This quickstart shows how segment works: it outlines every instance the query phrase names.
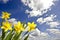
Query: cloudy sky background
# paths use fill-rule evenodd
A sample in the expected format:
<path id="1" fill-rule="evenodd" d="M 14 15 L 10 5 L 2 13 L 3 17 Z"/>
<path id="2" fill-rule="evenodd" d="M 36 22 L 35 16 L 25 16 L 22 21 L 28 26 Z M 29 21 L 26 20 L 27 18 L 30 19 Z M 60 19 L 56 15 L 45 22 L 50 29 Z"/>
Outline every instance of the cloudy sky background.
<path id="1" fill-rule="evenodd" d="M 26 22 L 33 22 L 34 21 L 37 25 L 37 29 L 33 31 L 30 35 L 29 40 L 60 40 L 60 0 L 0 0 L 0 17 L 3 10 L 4 11 L 11 13 L 11 18 L 15 18 L 17 19 L 15 20 L 20 20 L 20 21 L 28 23 Z M 1 18 L 0 20 L 1 22 Z M 13 19 L 13 20 L 14 20 L 15 19 Z"/>

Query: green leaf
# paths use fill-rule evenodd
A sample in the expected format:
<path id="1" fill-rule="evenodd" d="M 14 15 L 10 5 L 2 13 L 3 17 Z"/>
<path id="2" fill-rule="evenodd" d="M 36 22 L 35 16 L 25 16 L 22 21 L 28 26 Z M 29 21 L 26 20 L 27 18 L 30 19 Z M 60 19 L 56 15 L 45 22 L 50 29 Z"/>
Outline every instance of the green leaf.
<path id="1" fill-rule="evenodd" d="M 7 37 L 3 40 L 11 40 L 11 39 L 13 35 L 12 31 L 8 33 L 9 34 L 5 36 Z"/>
<path id="2" fill-rule="evenodd" d="M 27 35 L 24 40 L 27 40 L 29 36 L 30 35 Z"/>
<path id="3" fill-rule="evenodd" d="M 19 40 L 20 36 L 22 32 L 18 33 L 20 34 L 17 33 L 15 34 L 12 40 Z"/>
<path id="4" fill-rule="evenodd" d="M 2 40 L 4 40 L 5 34 L 4 29 L 2 29 Z"/>
<path id="5" fill-rule="evenodd" d="M 0 40 L 2 40 L 1 34 L 0 36 Z"/>

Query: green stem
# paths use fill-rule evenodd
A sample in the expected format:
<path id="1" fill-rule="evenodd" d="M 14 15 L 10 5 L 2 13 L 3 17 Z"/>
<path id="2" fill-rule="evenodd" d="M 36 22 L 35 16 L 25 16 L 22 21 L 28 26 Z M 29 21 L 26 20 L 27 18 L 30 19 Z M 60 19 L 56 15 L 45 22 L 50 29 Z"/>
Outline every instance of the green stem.
<path id="1" fill-rule="evenodd" d="M 28 40 L 29 35 L 27 35 L 24 40 Z"/>
<path id="2" fill-rule="evenodd" d="M 2 28 L 2 40 L 4 40 L 5 34 L 4 30 Z"/>
<path id="3" fill-rule="evenodd" d="M 17 33 L 15 34 L 12 40 L 19 40 L 19 38 L 22 32 L 18 33 L 20 34 Z"/>

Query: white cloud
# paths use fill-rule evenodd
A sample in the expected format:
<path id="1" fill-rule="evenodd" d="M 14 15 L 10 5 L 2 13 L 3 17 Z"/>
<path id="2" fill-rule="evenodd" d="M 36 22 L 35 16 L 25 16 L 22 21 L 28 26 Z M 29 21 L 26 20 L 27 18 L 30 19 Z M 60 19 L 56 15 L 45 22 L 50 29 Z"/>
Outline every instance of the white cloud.
<path id="1" fill-rule="evenodd" d="M 33 17 L 33 16 L 36 16 L 37 17 L 37 16 L 42 16 L 44 13 L 46 13 L 48 10 L 51 10 L 51 8 L 54 4 L 55 1 L 57 1 L 57 0 L 22 0 L 22 1 L 27 6 L 33 10 L 30 11 L 27 8 L 26 13 L 28 13 L 28 17 Z M 51 15 L 45 18 L 41 17 L 37 19 L 37 22 L 41 24 L 46 23 L 48 25 L 52 27 L 56 27 L 56 26 L 60 25 L 57 21 L 56 22 L 53 22 L 56 17 L 56 15 Z M 53 24 L 53 23 L 55 23 Z M 56 24 L 54 25 L 54 24 Z"/>
<path id="2" fill-rule="evenodd" d="M 40 31 L 37 29 L 35 30 L 30 34 L 28 39 L 31 40 L 47 40 L 48 36 L 48 33 L 44 33 Z"/>
<path id="3" fill-rule="evenodd" d="M 55 34 L 60 35 L 60 30 L 58 29 L 47 29 L 47 31 L 49 31 L 51 33 Z"/>
<path id="4" fill-rule="evenodd" d="M 1 1 L 4 3 L 6 3 L 10 0 L 0 0 Z"/>
<path id="5" fill-rule="evenodd" d="M 54 18 L 56 18 L 56 15 L 51 15 L 45 18 L 41 18 L 43 17 L 37 19 L 37 22 L 41 24 L 45 23 L 46 21 L 46 23 L 49 22 L 54 21 Z"/>
<path id="6" fill-rule="evenodd" d="M 17 20 L 14 18 L 12 18 L 8 20 L 11 24 L 12 22 L 12 25 L 17 24 Z"/>
<path id="7" fill-rule="evenodd" d="M 58 25 L 59 27 L 60 23 L 58 22 L 49 22 L 45 24 L 49 25 L 52 29 L 53 28 L 56 27 L 56 29 Z"/>
<path id="8" fill-rule="evenodd" d="M 26 10 L 26 13 L 29 13 L 29 17 L 38 16 L 43 14 L 38 11 L 37 11 L 33 10 L 35 11 L 30 11 Z"/>
<path id="9" fill-rule="evenodd" d="M 33 16 L 36 16 L 37 17 L 37 16 L 42 16 L 43 14 L 47 13 L 47 11 L 49 11 L 54 4 L 54 3 L 56 0 L 22 0 L 22 1 L 25 5 L 32 9 L 32 10 L 30 11 L 27 9 L 26 12 L 28 14 L 29 17 L 33 17 Z M 60 30 L 59 29 L 47 29 L 48 32 L 42 32 L 37 29 L 34 31 L 29 35 L 29 38 L 28 38 L 29 40 L 60 40 Z M 50 27 L 57 27 L 58 25 L 60 25 L 60 23 L 54 19 L 56 18 L 56 15 L 51 15 L 45 18 L 41 17 L 37 19 L 37 21 L 40 24 L 46 23 L 46 25 L 49 25 Z M 48 32 L 49 32 L 49 33 Z M 51 34 L 50 34 L 51 33 Z"/>
<path id="10" fill-rule="evenodd" d="M 37 19 L 37 22 L 40 24 L 47 23 L 45 24 L 50 26 L 50 28 L 55 28 L 53 27 L 57 28 L 58 28 L 58 27 L 60 24 L 60 22 L 56 21 L 54 21 L 56 17 L 56 15 L 51 15 L 45 18 L 41 18 L 43 17 Z"/>
<path id="11" fill-rule="evenodd" d="M 30 11 L 27 8 L 26 13 L 28 13 L 28 17 L 33 17 L 34 15 L 36 18 L 37 16 L 42 16 L 44 13 L 46 13 L 48 10 L 51 10 L 51 8 L 54 4 L 55 1 L 57 1 L 57 0 L 22 0 L 23 3 L 27 6 L 33 10 Z M 59 25 L 59 23 L 56 21 L 56 22 L 53 22 L 56 17 L 56 15 L 54 15 L 53 14 L 45 18 L 41 17 L 37 19 L 37 21 L 38 23 L 43 24 L 43 23 L 46 23 L 48 25 L 52 27 L 55 27 Z M 53 24 L 53 23 L 55 23 Z M 55 24 L 55 25 L 54 25 Z"/>
<path id="12" fill-rule="evenodd" d="M 50 31 L 49 30 L 50 33 L 53 32 L 51 33 L 56 35 L 54 36 L 55 35 L 50 36 L 52 35 L 47 33 L 49 32 L 42 32 L 37 29 L 31 33 L 28 39 L 31 40 L 60 40 L 60 31 L 57 29 L 49 29 Z M 58 37 L 58 35 L 59 35 L 59 36 Z"/>
<path id="13" fill-rule="evenodd" d="M 50 8 L 51 10 L 51 6 L 54 5 L 54 1 L 57 1 L 55 0 L 22 0 L 23 3 L 27 6 L 33 10 L 31 11 L 28 10 L 28 11 L 29 12 L 25 11 L 30 14 L 28 15 L 31 17 L 36 16 L 40 16 L 47 12 Z"/>
<path id="14" fill-rule="evenodd" d="M 53 37 L 56 38 L 60 39 L 60 29 L 47 29 L 48 32 L 52 34 L 51 36 Z M 53 36 L 53 35 L 54 35 L 55 36 Z"/>

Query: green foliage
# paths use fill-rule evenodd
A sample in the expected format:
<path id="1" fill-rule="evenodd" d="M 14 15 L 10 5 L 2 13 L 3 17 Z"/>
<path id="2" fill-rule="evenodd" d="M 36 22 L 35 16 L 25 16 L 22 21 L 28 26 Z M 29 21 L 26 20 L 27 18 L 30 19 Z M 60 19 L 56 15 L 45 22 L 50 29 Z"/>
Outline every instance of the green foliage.
<path id="1" fill-rule="evenodd" d="M 11 40 L 11 39 L 13 35 L 12 31 L 10 32 L 6 35 L 6 36 L 4 40 Z"/>
<path id="2" fill-rule="evenodd" d="M 24 40 L 28 40 L 29 35 L 27 35 Z"/>

